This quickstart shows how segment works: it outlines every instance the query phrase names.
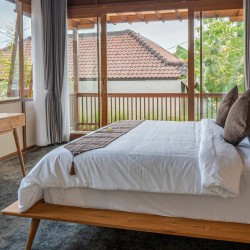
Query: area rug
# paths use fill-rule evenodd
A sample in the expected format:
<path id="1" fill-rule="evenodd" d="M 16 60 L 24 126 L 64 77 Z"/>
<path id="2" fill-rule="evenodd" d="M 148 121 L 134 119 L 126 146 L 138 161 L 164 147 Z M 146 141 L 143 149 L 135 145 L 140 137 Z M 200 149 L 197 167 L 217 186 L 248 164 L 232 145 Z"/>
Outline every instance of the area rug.
<path id="1" fill-rule="evenodd" d="M 41 221 L 39 228 L 34 241 L 32 249 L 41 250 L 115 250 L 154 250 L 220 250 L 250 250 L 250 244 L 245 244 L 199 239 L 185 237 L 173 236 L 150 233 L 138 232 L 89 226 L 76 224 L 45 221 Z M 10 217 L 0 215 L 0 249 L 13 250 L 24 249 L 30 221 L 29 219 Z M 0 208 L 1 210 L 17 200 L 17 192 L 21 179 L 21 175 L 18 158 L 14 156 L 12 159 L 0 162 Z M 57 146 L 48 146 L 50 147 L 38 148 L 24 154 L 25 166 L 28 173 L 39 159 L 49 151 Z"/>

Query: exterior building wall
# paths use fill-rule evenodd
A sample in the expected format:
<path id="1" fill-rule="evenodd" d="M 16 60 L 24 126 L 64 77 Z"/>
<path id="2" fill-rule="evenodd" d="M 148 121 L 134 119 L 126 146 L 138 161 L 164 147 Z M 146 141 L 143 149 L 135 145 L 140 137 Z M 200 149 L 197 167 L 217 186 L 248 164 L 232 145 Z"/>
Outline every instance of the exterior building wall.
<path id="1" fill-rule="evenodd" d="M 108 93 L 181 93 L 181 81 L 179 80 L 143 80 L 139 81 L 108 81 Z M 97 93 L 98 89 L 98 85 L 97 81 L 80 81 L 79 86 L 79 92 L 86 93 Z"/>

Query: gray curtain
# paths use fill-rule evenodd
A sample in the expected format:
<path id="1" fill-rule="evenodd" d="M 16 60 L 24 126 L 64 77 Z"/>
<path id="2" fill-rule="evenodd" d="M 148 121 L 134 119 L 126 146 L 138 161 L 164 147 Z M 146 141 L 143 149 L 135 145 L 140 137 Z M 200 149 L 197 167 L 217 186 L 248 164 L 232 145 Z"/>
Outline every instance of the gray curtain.
<path id="1" fill-rule="evenodd" d="M 45 99 L 46 113 L 47 135 L 49 143 L 58 143 L 62 142 L 63 135 L 62 126 L 63 122 L 61 97 L 64 80 L 65 61 L 66 51 L 66 33 L 67 11 L 67 0 L 41 0 L 42 22 L 43 29 L 44 47 L 43 55 L 44 65 L 44 79 Z"/>
<path id="2" fill-rule="evenodd" d="M 246 89 L 250 88 L 250 0 L 244 0 L 244 8 L 245 26 L 245 89 Z"/>

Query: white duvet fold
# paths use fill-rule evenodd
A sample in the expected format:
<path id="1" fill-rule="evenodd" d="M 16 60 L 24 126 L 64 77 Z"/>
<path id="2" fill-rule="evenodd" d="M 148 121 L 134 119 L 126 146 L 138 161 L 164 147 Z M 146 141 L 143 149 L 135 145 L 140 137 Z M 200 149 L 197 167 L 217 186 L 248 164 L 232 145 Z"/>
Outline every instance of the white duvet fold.
<path id="1" fill-rule="evenodd" d="M 201 120 L 201 139 L 199 157 L 199 162 L 201 177 L 201 185 L 202 191 L 207 192 L 221 196 L 225 198 L 229 197 L 233 197 L 239 195 L 240 179 L 243 167 L 242 166 L 242 161 L 238 152 L 236 148 L 232 145 L 226 142 L 223 138 L 223 128 L 217 125 L 212 121 L 208 119 Z"/>
<path id="2" fill-rule="evenodd" d="M 68 175 L 72 159 L 71 153 L 62 146 L 52 151 L 41 160 L 22 181 L 18 192 L 19 202 L 19 208 L 21 212 L 25 211 L 43 196 L 43 189 L 53 187 L 69 188 L 74 187 L 84 187 L 102 190 L 122 190 L 165 193 L 205 195 L 210 194 L 226 197 L 234 196 L 239 194 L 239 185 L 242 168 L 241 160 L 236 149 L 222 139 L 223 129 L 210 120 L 203 120 L 199 122 L 180 122 L 146 121 L 111 143 L 104 148 L 90 151 L 80 154 L 74 158 L 76 172 L 75 176 Z"/>

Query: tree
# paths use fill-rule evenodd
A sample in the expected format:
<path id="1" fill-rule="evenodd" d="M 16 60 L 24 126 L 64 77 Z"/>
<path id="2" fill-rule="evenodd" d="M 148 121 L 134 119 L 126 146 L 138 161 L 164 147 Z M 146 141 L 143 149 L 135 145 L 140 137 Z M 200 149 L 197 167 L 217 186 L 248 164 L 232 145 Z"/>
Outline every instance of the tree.
<path id="1" fill-rule="evenodd" d="M 11 23 L 5 26 L 0 26 L 0 34 L 5 46 L 4 48 L 0 48 L 0 99 L 3 99 L 7 97 L 12 97 L 16 94 L 15 89 L 17 91 L 19 83 L 18 54 L 19 54 L 18 49 L 18 38 L 16 30 L 18 23 L 16 19 L 16 23 Z M 27 55 L 27 53 L 24 53 L 24 59 L 23 63 L 24 73 L 24 87 L 29 89 L 31 83 L 32 73 L 31 55 Z M 23 41 L 24 43 L 32 38 L 28 37 Z M 31 95 L 30 91 L 28 91 L 28 95 Z"/>
<path id="2" fill-rule="evenodd" d="M 244 24 L 241 22 L 232 22 L 227 18 L 222 18 L 218 19 L 212 18 L 203 19 L 202 40 L 202 54 L 203 60 L 202 64 L 203 86 L 203 92 L 228 92 L 236 83 L 242 93 L 244 90 L 244 42 Z M 200 76 L 200 26 L 196 30 L 196 35 L 194 44 L 195 56 L 195 78 L 199 80 Z M 180 46 L 177 46 L 175 55 L 182 60 L 187 61 L 188 55 L 188 51 L 184 48 Z"/>
<path id="3" fill-rule="evenodd" d="M 202 40 L 202 54 L 203 60 L 202 64 L 203 70 L 203 92 L 228 92 L 236 83 L 239 87 L 240 91 L 244 91 L 244 27 L 242 22 L 232 22 L 227 18 L 222 18 L 218 19 L 212 18 L 203 19 Z M 195 39 L 195 56 L 196 60 L 199 60 L 200 52 L 200 28 L 197 28 L 197 36 Z M 200 69 L 196 67 L 195 74 L 199 78 Z"/>

